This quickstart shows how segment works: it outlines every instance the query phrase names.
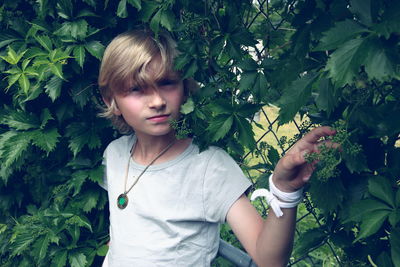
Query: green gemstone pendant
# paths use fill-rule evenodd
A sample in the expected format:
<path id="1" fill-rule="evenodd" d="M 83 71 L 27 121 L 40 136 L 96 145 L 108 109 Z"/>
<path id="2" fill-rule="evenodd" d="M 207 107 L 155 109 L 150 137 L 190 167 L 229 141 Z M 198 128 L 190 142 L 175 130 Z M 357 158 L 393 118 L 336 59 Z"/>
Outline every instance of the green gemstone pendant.
<path id="1" fill-rule="evenodd" d="M 123 209 L 125 209 L 128 204 L 128 199 L 127 195 L 123 193 L 124 194 L 120 194 L 117 199 L 117 204 L 118 208 Z"/>

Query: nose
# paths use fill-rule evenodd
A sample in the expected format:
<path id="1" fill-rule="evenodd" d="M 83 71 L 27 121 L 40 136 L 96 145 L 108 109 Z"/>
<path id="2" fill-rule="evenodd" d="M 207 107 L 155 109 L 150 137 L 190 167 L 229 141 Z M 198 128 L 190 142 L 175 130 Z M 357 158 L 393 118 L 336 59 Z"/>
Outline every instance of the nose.
<path id="1" fill-rule="evenodd" d="M 149 94 L 149 107 L 155 109 L 161 109 L 165 107 L 166 103 L 165 99 L 161 92 L 157 89 L 153 89 Z"/>

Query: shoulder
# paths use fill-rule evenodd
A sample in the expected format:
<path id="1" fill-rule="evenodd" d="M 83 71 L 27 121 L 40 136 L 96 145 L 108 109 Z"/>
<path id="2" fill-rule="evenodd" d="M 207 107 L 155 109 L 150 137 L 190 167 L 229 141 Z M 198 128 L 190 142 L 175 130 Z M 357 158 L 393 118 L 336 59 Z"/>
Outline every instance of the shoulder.
<path id="1" fill-rule="evenodd" d="M 135 137 L 134 135 L 124 135 L 112 141 L 106 148 L 104 154 L 110 154 L 108 153 L 115 154 L 126 154 L 126 151 L 130 151 L 129 150 L 132 145 L 134 141 Z"/>

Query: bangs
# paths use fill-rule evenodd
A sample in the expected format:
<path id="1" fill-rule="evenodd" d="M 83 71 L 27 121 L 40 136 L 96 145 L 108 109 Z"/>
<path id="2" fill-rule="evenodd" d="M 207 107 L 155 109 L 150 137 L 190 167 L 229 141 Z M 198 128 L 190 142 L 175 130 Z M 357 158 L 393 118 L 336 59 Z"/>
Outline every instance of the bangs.
<path id="1" fill-rule="evenodd" d="M 138 34 L 135 32 L 128 32 L 117 37 L 110 43 L 105 52 L 102 63 L 99 79 L 99 84 L 103 95 L 107 97 L 111 97 L 113 93 L 121 94 L 127 91 L 133 86 L 143 86 L 153 84 L 155 80 L 173 76 L 178 76 L 178 73 L 173 70 L 173 61 L 177 54 L 176 46 L 169 36 L 160 33 L 157 39 L 150 34 Z M 149 73 L 149 68 L 153 68 L 151 79 Z M 157 60 L 156 64 L 151 63 Z"/>

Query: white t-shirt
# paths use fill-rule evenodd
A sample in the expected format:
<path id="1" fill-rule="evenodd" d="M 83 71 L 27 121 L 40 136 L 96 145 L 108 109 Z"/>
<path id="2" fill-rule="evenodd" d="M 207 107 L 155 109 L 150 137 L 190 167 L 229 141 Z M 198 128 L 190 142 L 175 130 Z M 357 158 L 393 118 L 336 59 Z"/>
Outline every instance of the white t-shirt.
<path id="1" fill-rule="evenodd" d="M 248 189 L 251 184 L 234 160 L 224 150 L 215 147 L 211 147 L 200 153 L 197 145 L 191 144 L 182 154 L 170 161 L 150 166 L 138 182 L 128 194 L 129 202 L 127 207 L 122 210 L 117 207 L 117 197 L 124 191 L 125 171 L 130 160 L 127 188 L 131 186 L 135 177 L 146 167 L 138 164 L 131 159 L 129 151 L 136 139 L 134 135 L 122 137 L 112 142 L 104 152 L 104 162 L 106 169 L 104 187 L 108 192 L 110 215 L 110 247 L 103 265 L 111 267 L 150 266 L 209 266 L 217 254 L 219 241 L 219 224 L 224 222 L 228 211 L 232 204 Z"/>

